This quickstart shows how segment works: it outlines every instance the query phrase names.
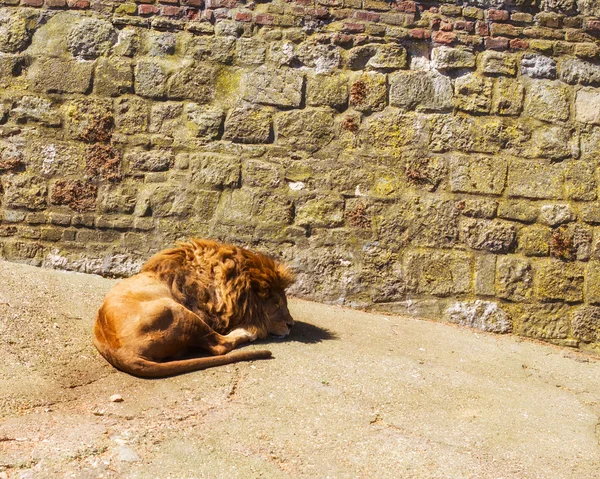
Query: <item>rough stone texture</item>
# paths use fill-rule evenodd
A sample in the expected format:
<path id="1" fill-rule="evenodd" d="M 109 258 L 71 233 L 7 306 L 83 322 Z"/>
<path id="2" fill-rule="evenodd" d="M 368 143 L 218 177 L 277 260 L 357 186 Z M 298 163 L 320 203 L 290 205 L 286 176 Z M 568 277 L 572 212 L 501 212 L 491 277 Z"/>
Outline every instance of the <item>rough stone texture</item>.
<path id="1" fill-rule="evenodd" d="M 600 338 L 585 332 L 594 315 L 584 312 L 599 301 L 600 209 L 598 198 L 598 159 L 600 155 L 600 8 L 592 1 L 544 0 L 540 4 L 493 1 L 461 4 L 334 0 L 252 3 L 242 0 L 109 2 L 105 1 L 5 0 L 0 17 L 0 257 L 59 267 L 88 267 L 95 273 L 125 275 L 154 251 L 190 236 L 206 236 L 253 247 L 285 260 L 299 277 L 290 293 L 349 306 L 404 311 L 491 330 L 507 331 L 599 352 Z M 581 326 L 569 328 L 576 315 Z"/>

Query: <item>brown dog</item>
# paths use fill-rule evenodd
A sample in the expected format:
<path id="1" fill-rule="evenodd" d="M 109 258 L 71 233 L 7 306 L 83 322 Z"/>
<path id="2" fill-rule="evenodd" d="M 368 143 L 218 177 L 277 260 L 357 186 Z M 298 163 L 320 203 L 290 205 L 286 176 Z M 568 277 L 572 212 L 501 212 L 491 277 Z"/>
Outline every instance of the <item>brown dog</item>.
<path id="1" fill-rule="evenodd" d="M 238 345 L 272 334 L 279 337 L 287 336 L 293 323 L 288 307 L 284 289 L 293 282 L 293 277 L 286 267 L 264 255 L 241 248 L 205 240 L 192 240 L 158 253 L 149 259 L 139 274 L 119 282 L 109 291 L 98 313 L 94 329 L 94 344 L 103 357 L 116 368 L 138 377 L 163 377 L 241 361 L 270 358 L 272 352 L 265 350 L 253 350 L 228 353 Z M 201 349 L 213 356 L 176 360 L 191 349 Z"/>

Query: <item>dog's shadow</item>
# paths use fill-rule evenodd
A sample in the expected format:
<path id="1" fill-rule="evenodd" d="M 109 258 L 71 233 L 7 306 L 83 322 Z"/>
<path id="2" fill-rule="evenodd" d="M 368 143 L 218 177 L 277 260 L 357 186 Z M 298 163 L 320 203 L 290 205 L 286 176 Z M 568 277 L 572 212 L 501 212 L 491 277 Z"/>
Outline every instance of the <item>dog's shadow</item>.
<path id="1" fill-rule="evenodd" d="M 295 321 L 294 326 L 292 327 L 290 335 L 280 341 L 293 341 L 308 344 L 314 344 L 329 340 L 334 340 L 339 339 L 338 335 L 333 331 L 300 321 Z M 269 338 L 269 341 L 277 341 L 279 340 L 273 338 Z"/>

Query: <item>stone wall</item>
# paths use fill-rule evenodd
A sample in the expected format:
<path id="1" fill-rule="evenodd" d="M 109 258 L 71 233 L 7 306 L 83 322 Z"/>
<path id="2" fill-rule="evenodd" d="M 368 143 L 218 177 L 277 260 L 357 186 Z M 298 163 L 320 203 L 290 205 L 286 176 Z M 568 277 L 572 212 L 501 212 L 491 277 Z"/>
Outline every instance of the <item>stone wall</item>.
<path id="1" fill-rule="evenodd" d="M 293 294 L 317 300 L 441 319 L 491 331 L 513 333 L 600 352 L 600 209 L 598 181 L 600 150 L 600 4 L 599 0 L 475 0 L 464 5 L 370 0 L 307 0 L 246 3 L 236 0 L 142 0 L 138 2 L 63 0 L 0 0 L 0 255 L 10 260 L 117 276 L 133 273 L 149 254 L 189 235 L 212 237 L 260 249 L 282 257 L 299 273 Z"/>

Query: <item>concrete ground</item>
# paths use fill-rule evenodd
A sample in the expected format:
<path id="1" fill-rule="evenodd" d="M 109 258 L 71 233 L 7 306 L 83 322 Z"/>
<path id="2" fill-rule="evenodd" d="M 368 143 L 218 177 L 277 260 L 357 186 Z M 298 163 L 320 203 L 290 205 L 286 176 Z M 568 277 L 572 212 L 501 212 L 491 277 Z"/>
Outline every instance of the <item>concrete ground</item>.
<path id="1" fill-rule="evenodd" d="M 295 478 L 520 478 L 600 478 L 599 418 L 600 414 L 600 361 L 574 352 L 505 336 L 495 336 L 453 326 L 401 317 L 370 314 L 292 299 L 290 308 L 298 323 L 288 340 L 266 342 L 275 359 L 213 369 L 166 379 L 144 381 L 116 371 L 95 352 L 90 335 L 95 310 L 114 281 L 90 275 L 47 270 L 0 262 L 0 478 Z M 122 395 L 123 402 L 111 402 L 113 394 Z M 265 348 L 265 343 L 248 346 Z"/>

